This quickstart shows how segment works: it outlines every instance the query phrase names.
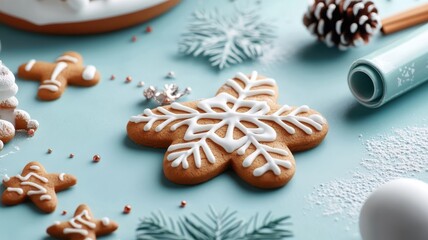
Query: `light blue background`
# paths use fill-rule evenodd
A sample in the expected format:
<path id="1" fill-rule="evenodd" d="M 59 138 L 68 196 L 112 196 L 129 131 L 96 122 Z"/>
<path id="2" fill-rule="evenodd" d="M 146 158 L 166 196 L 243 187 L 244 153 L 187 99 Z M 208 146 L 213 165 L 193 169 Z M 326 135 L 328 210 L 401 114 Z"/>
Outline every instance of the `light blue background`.
<path id="1" fill-rule="evenodd" d="M 173 217 L 192 213 L 206 213 L 210 204 L 219 210 L 227 207 L 238 210 L 241 216 L 246 217 L 258 212 L 263 213 L 274 211 L 276 216 L 291 215 L 293 224 L 291 228 L 297 239 L 341 240 L 359 239 L 356 224 L 351 224 L 351 230 L 345 230 L 349 222 L 337 222 L 332 218 L 321 216 L 318 210 L 307 210 L 305 196 L 309 195 L 317 184 L 328 181 L 336 177 L 345 177 L 347 172 L 357 166 L 365 152 L 358 137 L 362 133 L 366 138 L 390 131 L 392 127 L 400 127 L 422 123 L 428 116 L 426 101 L 428 85 L 423 86 L 377 110 L 367 109 L 357 104 L 349 92 L 346 82 L 348 68 L 354 60 L 386 45 L 390 42 L 407 34 L 414 29 L 387 37 L 376 36 L 370 45 L 345 52 L 329 49 L 315 41 L 306 30 L 301 21 L 307 1 L 295 0 L 262 1 L 260 7 L 266 18 L 273 19 L 278 26 L 279 43 L 288 53 L 284 60 L 268 67 L 255 62 L 242 64 L 221 71 L 211 68 L 205 60 L 180 56 L 177 52 L 177 43 L 191 13 L 195 9 L 219 7 L 226 12 L 233 10 L 233 3 L 229 1 L 191 1 L 187 0 L 165 15 L 150 22 L 154 32 L 144 35 L 145 24 L 109 34 L 79 37 L 49 36 L 23 32 L 0 25 L 0 39 L 3 43 L 0 58 L 13 70 L 31 58 L 52 61 L 64 51 L 74 50 L 83 54 L 85 62 L 96 65 L 103 75 L 101 83 L 93 88 L 81 88 L 69 87 L 59 100 L 51 102 L 42 102 L 36 99 L 38 82 L 18 80 L 20 108 L 28 111 L 32 117 L 40 122 L 40 128 L 33 138 L 18 137 L 6 146 L 0 154 L 0 171 L 12 175 L 18 174 L 28 161 L 38 160 L 51 172 L 66 172 L 76 175 L 79 181 L 77 186 L 58 195 L 59 204 L 56 213 L 42 214 L 29 203 L 13 207 L 0 207 L 0 239 L 47 239 L 45 229 L 56 220 L 67 220 L 78 204 L 85 203 L 90 205 L 96 217 L 109 216 L 121 225 L 115 234 L 102 239 L 134 239 L 138 219 L 158 209 Z M 162 175 L 162 161 L 164 150 L 140 147 L 127 140 L 125 128 L 130 116 L 140 113 L 148 106 L 143 100 L 142 89 L 135 86 L 139 80 L 145 81 L 147 85 L 161 86 L 166 83 L 176 82 L 182 87 L 191 86 L 194 91 L 186 100 L 198 99 L 212 96 L 224 81 L 238 71 L 247 73 L 256 70 L 277 80 L 280 91 L 280 103 L 292 105 L 306 104 L 319 111 L 328 119 L 331 129 L 324 143 L 314 150 L 296 154 L 297 174 L 287 186 L 271 192 L 253 188 L 244 183 L 230 171 L 206 183 L 196 186 L 178 186 L 167 181 Z M 425 1 L 395 1 L 377 0 L 377 4 L 383 17 Z M 172 69 L 178 75 L 175 80 L 164 80 L 165 74 Z M 120 212 L 125 204 L 132 204 L 132 214 L 124 215 Z M 91 163 L 92 155 L 99 153 L 103 159 L 97 164 Z M 127 85 L 123 81 L 128 74 L 135 80 Z M 189 205 L 183 209 L 179 208 L 180 200 L 186 200 Z M 257 1 L 240 0 L 240 3 L 255 5 Z M 134 34 L 139 40 L 133 44 L 130 40 Z M 54 149 L 52 155 L 45 154 L 48 148 Z M 113 81 L 108 80 L 112 73 L 118 78 Z M 21 149 L 14 154 L 8 154 L 17 147 Z M 76 155 L 74 159 L 68 159 L 69 152 Z M 70 213 L 66 216 L 61 216 L 62 209 Z"/>

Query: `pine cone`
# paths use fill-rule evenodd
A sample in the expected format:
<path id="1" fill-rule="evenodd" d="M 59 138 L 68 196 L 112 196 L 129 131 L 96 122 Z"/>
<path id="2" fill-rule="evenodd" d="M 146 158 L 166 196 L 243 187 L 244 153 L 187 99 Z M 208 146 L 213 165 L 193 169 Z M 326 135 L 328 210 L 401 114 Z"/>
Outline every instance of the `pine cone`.
<path id="1" fill-rule="evenodd" d="M 355 47 L 368 43 L 372 35 L 376 33 L 381 27 L 381 23 L 377 8 L 372 1 L 364 0 L 314 0 L 309 6 L 307 12 L 304 17 L 303 21 L 305 25 L 311 33 L 317 36 L 319 40 L 324 42 L 327 46 L 331 47 L 335 46 L 342 50 L 345 50 L 350 47 Z"/>

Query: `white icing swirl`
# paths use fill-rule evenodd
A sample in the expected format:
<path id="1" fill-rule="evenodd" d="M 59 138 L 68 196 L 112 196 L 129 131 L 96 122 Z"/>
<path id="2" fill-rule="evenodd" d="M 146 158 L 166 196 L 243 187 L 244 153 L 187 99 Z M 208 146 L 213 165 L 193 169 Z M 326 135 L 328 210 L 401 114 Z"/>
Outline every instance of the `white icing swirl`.
<path id="1" fill-rule="evenodd" d="M 96 70 L 95 66 L 91 65 L 87 65 L 89 66 L 86 66 L 82 74 L 82 78 L 85 80 L 89 81 L 94 79 L 96 74 Z"/>

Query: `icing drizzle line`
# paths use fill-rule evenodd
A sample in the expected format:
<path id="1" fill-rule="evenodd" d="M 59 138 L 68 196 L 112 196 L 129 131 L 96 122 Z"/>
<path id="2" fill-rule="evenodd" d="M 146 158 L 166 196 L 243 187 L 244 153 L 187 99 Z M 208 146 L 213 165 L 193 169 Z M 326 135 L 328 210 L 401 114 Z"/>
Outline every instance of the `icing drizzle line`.
<path id="1" fill-rule="evenodd" d="M 47 189 L 40 185 L 34 182 L 30 181 L 29 181 L 31 177 L 33 177 L 43 182 L 44 183 L 48 183 L 48 179 L 45 177 L 39 175 L 39 174 L 33 172 L 29 172 L 26 176 L 16 175 L 15 177 L 19 179 L 21 181 L 20 185 L 23 186 L 29 186 L 34 188 L 37 190 L 30 190 L 27 192 L 27 196 L 37 195 L 41 195 L 40 200 L 50 200 L 53 198 L 48 194 L 47 193 Z M 21 195 L 24 193 L 24 189 L 17 187 L 8 187 L 6 190 L 10 192 L 15 192 Z M 31 171 L 32 170 L 39 170 L 40 168 L 39 166 L 35 165 L 32 166 L 30 166 Z"/>
<path id="2" fill-rule="evenodd" d="M 172 162 L 170 166 L 175 167 L 181 166 L 186 170 L 189 166 L 187 158 L 192 155 L 197 169 L 202 166 L 201 150 L 211 164 L 217 160 L 207 142 L 208 138 L 229 153 L 236 151 L 240 155 L 244 155 L 250 146 L 254 146 L 256 150 L 247 156 L 241 164 L 245 167 L 251 166 L 257 157 L 262 156 L 266 162 L 263 166 L 256 168 L 253 172 L 253 176 L 260 176 L 269 171 L 273 171 L 278 176 L 281 172 L 280 166 L 291 169 L 292 165 L 289 160 L 283 158 L 290 156 L 287 150 L 269 146 L 263 142 L 272 142 L 278 137 L 275 129 L 264 121 L 276 123 L 291 135 L 295 134 L 297 128 L 309 135 L 313 134 L 313 129 L 321 131 L 325 122 L 324 118 L 316 113 L 308 116 L 300 115 L 310 111 L 309 107 L 305 105 L 293 109 L 286 104 L 270 115 L 271 108 L 266 101 L 254 100 L 250 97 L 259 96 L 274 96 L 275 92 L 269 88 L 275 86 L 275 80 L 269 78 L 259 79 L 257 72 L 253 72 L 249 78 L 244 73 L 238 73 L 234 79 L 230 79 L 226 82 L 226 86 L 234 90 L 238 95 L 237 97 L 225 92 L 221 93 L 214 97 L 198 102 L 197 107 L 200 111 L 178 103 L 171 104 L 171 109 L 181 113 L 172 112 L 163 107 L 156 108 L 161 114 L 155 114 L 149 109 L 144 110 L 143 115 L 131 117 L 130 121 L 136 123 L 145 122 L 144 131 L 149 131 L 155 122 L 160 122 L 154 130 L 158 132 L 163 130 L 168 124 L 175 122 L 170 128 L 171 132 L 184 125 L 188 126 L 183 138 L 185 142 L 171 145 L 168 149 L 167 160 Z M 213 124 L 202 124 L 198 121 L 202 119 L 211 119 L 219 121 Z M 245 135 L 238 139 L 233 138 L 235 130 L 241 131 Z M 226 126 L 225 136 L 220 136 L 215 132 Z M 256 126 L 255 128 L 247 128 L 242 122 L 249 122 Z M 280 155 L 282 159 L 276 158 L 272 154 Z M 239 108 L 247 108 L 248 110 L 241 112 Z M 220 113 L 213 109 L 221 109 Z M 242 82 L 242 87 L 236 79 Z"/>
<path id="3" fill-rule="evenodd" d="M 41 83 L 43 84 L 39 86 L 39 89 L 46 89 L 51 91 L 54 92 L 58 91 L 61 86 L 61 84 L 57 79 L 57 78 L 62 71 L 68 66 L 68 64 L 64 62 L 58 62 L 51 76 L 51 79 L 47 80 L 45 80 Z"/>
<path id="4" fill-rule="evenodd" d="M 66 55 L 62 56 L 61 56 L 56 59 L 57 62 L 64 61 L 68 61 L 73 63 L 77 63 L 78 61 L 78 59 L 72 56 Z"/>
<path id="5" fill-rule="evenodd" d="M 58 177 L 60 181 L 64 181 L 64 179 L 65 173 L 61 173 L 61 175 L 60 173 Z"/>
<path id="6" fill-rule="evenodd" d="M 25 71 L 31 71 L 32 68 L 36 62 L 36 61 L 35 59 L 31 59 L 26 65 L 25 67 Z"/>
<path id="7" fill-rule="evenodd" d="M 87 230 L 83 228 L 83 225 L 92 229 L 96 229 L 96 224 L 90 221 L 92 219 L 91 218 L 87 210 L 85 209 L 78 215 L 69 220 L 69 222 L 72 227 L 73 228 L 64 228 L 63 233 L 66 234 L 74 233 L 78 233 L 84 236 L 86 236 L 89 234 Z"/>

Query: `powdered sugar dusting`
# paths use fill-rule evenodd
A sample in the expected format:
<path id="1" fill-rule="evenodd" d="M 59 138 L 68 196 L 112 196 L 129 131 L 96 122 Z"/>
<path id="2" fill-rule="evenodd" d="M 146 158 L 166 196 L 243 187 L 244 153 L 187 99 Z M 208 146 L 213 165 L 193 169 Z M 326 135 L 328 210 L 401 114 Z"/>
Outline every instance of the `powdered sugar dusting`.
<path id="1" fill-rule="evenodd" d="M 258 58 L 258 62 L 265 67 L 270 67 L 274 65 L 278 64 L 286 60 L 292 54 L 292 50 L 278 43 L 277 43 L 272 44 L 263 46 L 263 55 Z"/>
<path id="2" fill-rule="evenodd" d="M 358 219 L 360 209 L 368 195 L 381 185 L 391 180 L 404 177 L 411 177 L 422 178 L 421 173 L 428 171 L 428 127 L 409 127 L 401 129 L 395 129 L 391 134 L 383 135 L 368 140 L 362 141 L 367 152 L 360 163 L 360 166 L 348 174 L 350 177 L 343 179 L 335 179 L 329 182 L 316 186 L 314 190 L 307 198 L 311 208 L 321 209 L 323 216 L 332 216 L 336 219 L 345 219 L 355 223 Z"/>

